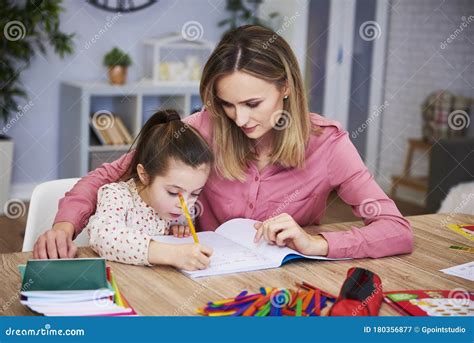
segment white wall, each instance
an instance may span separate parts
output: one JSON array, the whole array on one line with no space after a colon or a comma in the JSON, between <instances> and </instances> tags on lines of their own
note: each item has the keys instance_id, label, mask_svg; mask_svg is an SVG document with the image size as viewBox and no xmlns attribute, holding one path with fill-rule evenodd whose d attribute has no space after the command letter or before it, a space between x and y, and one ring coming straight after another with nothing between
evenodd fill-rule
<instances>
[{"instance_id":1,"label":"white wall","mask_svg":"<svg viewBox=\"0 0 474 343\"><path fill-rule=\"evenodd\" d=\"M184 23L194 20L200 22L203 28L203 38L217 42L223 30L217 28L217 22L227 15L224 1L200 1L186 0L178 1L162 0L146 9L135 13L124 14L114 19L114 14L100 10L83 1L66 0L63 4L65 10L61 17L61 29L68 33L75 32L75 53L62 60L49 51L47 57L37 57L32 62L31 67L21 75L32 105L6 133L13 138L15 143L14 154L12 197L27 198L35 184L57 178L59 97L59 85L61 80L89 80L103 82L107 80L106 69L102 64L102 56L115 45L130 53L134 63L129 69L129 81L138 80L142 75L141 65L142 40L150 36L157 36L171 32L180 32ZM91 44L91 40L98 33L100 37L96 42ZM100 35L100 29L107 31ZM107 22L112 26L107 30Z\"/></svg>"},{"instance_id":2,"label":"white wall","mask_svg":"<svg viewBox=\"0 0 474 343\"><path fill-rule=\"evenodd\" d=\"M417 0L400 0L391 2L385 90L385 99L388 104L382 118L378 181L385 189L389 189L391 175L401 173L407 148L407 139L412 138L421 138L422 127L421 104L431 92L441 89L447 89L455 94L474 97L474 20L468 25L456 38L442 50L441 45L462 24L463 20L474 14L474 0ZM416 161L415 173L426 174L428 167L426 158ZM411 198L412 194L406 194Z\"/></svg>"},{"instance_id":3,"label":"white wall","mask_svg":"<svg viewBox=\"0 0 474 343\"><path fill-rule=\"evenodd\" d=\"M22 80L28 92L30 104L18 115L18 119L8 124L7 134L13 138L15 143L12 188L11 197L27 199L36 184L57 178L58 147L59 89L60 80L83 80L103 82L107 80L106 69L102 64L103 55L114 46L118 46L130 54L134 63L129 69L128 80L133 81L141 78L142 40L151 36L158 36L172 32L180 32L183 24L189 21L197 21L203 26L203 38L216 42L220 39L223 29L217 27L217 22L228 16L225 7L227 2L220 0L162 0L146 9L135 13L125 14L114 18L114 14L97 9L83 1L65 0L63 6L65 10L61 17L61 29L68 33L75 32L75 53L62 60L50 51L46 57L38 56L32 62L30 67L22 75ZM294 48L299 60L304 62L306 35L301 35L301 30L306 30L307 20L307 13L298 9L307 7L307 0L299 2L285 2L274 0L268 0L263 11L279 11L284 15L292 16L295 12L300 11L295 24L284 30L283 35ZM100 35L96 42L91 41L96 35Z\"/></svg>"},{"instance_id":4,"label":"white wall","mask_svg":"<svg viewBox=\"0 0 474 343\"><path fill-rule=\"evenodd\" d=\"M271 12L278 12L279 16L275 27L271 27L276 31L290 44L298 60L298 61L302 75L305 75L305 68L307 44L308 21L309 11L309 0L265 0L260 8L260 17L266 19Z\"/></svg>"}]
</instances>

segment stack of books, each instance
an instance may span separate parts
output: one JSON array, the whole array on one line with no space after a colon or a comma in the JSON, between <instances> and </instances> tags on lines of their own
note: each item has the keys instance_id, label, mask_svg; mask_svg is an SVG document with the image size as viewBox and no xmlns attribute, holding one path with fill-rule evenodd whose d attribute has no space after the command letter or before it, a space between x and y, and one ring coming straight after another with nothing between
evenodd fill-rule
<instances>
[{"instance_id":1,"label":"stack of books","mask_svg":"<svg viewBox=\"0 0 474 343\"><path fill-rule=\"evenodd\" d=\"M103 145L128 145L133 142L133 138L127 128L124 124L120 117L116 115L107 116L105 120L98 116L93 116L91 120L91 127L99 141Z\"/></svg>"},{"instance_id":2,"label":"stack of books","mask_svg":"<svg viewBox=\"0 0 474 343\"><path fill-rule=\"evenodd\" d=\"M29 260L26 265L20 265L19 269L22 276L22 285L20 293L20 302L35 312L47 316L132 316L137 314L120 291L110 268L106 266L105 260L98 258L79 258L77 259L43 260Z\"/></svg>"}]
</instances>

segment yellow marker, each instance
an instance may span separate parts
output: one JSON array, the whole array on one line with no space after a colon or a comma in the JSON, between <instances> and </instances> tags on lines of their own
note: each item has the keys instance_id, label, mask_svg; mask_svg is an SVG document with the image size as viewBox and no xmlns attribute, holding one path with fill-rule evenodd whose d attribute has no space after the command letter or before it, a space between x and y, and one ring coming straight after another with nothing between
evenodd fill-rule
<instances>
[{"instance_id":1,"label":"yellow marker","mask_svg":"<svg viewBox=\"0 0 474 343\"><path fill-rule=\"evenodd\" d=\"M229 316L233 315L236 311L237 310L229 310L231 311L214 312L212 312L208 313L208 316L212 317Z\"/></svg>"},{"instance_id":2,"label":"yellow marker","mask_svg":"<svg viewBox=\"0 0 474 343\"><path fill-rule=\"evenodd\" d=\"M181 193L178 194L181 205L189 226L195 243L199 243L199 240L189 212L183 197Z\"/></svg>"},{"instance_id":3,"label":"yellow marker","mask_svg":"<svg viewBox=\"0 0 474 343\"><path fill-rule=\"evenodd\" d=\"M447 224L446 226L453 231L472 241L474 241L474 234L470 233L465 230L462 229L462 226L469 226L465 224L461 225L451 224Z\"/></svg>"}]
</instances>

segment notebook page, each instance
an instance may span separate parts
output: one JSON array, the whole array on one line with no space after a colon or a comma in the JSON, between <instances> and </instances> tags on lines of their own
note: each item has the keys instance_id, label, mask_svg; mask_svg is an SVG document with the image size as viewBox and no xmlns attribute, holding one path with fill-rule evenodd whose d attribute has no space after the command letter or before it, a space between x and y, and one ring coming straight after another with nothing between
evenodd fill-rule
<instances>
[{"instance_id":1,"label":"notebook page","mask_svg":"<svg viewBox=\"0 0 474 343\"><path fill-rule=\"evenodd\" d=\"M22 291L21 294L29 299L40 299L38 300L47 299L48 301L59 302L78 301L82 301L94 299L98 299L106 297L113 296L114 292L108 289L97 289L99 290L85 291Z\"/></svg>"},{"instance_id":2,"label":"notebook page","mask_svg":"<svg viewBox=\"0 0 474 343\"><path fill-rule=\"evenodd\" d=\"M244 246L258 254L264 256L278 264L279 267L284 261L287 256L289 257L285 260L291 259L291 257L295 257L295 255L311 259L320 260L338 260L320 256L312 256L304 255L288 247L281 247L269 244L262 238L259 243L254 243L254 238L257 230L253 226L257 221L251 219L237 218L226 222L219 227L215 232L235 242Z\"/></svg>"},{"instance_id":3,"label":"notebook page","mask_svg":"<svg viewBox=\"0 0 474 343\"><path fill-rule=\"evenodd\" d=\"M446 274L455 276L460 277L466 279L470 281L474 281L474 261L459 265L448 268L440 270Z\"/></svg>"},{"instance_id":4,"label":"notebook page","mask_svg":"<svg viewBox=\"0 0 474 343\"><path fill-rule=\"evenodd\" d=\"M216 275L255 270L275 267L279 266L269 259L233 241L214 232L199 232L198 236L201 244L213 248L213 252L210 265L207 269L196 271L183 271L187 274L193 277ZM192 237L179 238L172 236L154 236L152 239L162 243L173 244L185 244L194 242Z\"/></svg>"},{"instance_id":5,"label":"notebook page","mask_svg":"<svg viewBox=\"0 0 474 343\"><path fill-rule=\"evenodd\" d=\"M60 304L50 303L41 303L37 302L21 301L22 304L27 306L34 311L40 313L47 315L63 316L68 315L105 315L110 314L129 313L133 310L129 308L124 308L117 305L110 300L106 299L96 300L76 303L74 302Z\"/></svg>"}]
</instances>

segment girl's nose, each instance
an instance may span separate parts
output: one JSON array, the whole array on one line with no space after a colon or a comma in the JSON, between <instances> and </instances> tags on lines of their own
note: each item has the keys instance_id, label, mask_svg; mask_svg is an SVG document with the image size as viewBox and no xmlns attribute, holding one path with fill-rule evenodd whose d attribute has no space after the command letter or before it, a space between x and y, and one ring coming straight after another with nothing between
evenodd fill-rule
<instances>
[{"instance_id":1,"label":"girl's nose","mask_svg":"<svg viewBox=\"0 0 474 343\"><path fill-rule=\"evenodd\" d=\"M188 209L193 205L192 198L191 199L188 195L181 193L185 203L188 208ZM178 200L175 204L175 207L181 209L182 209L181 203L178 198Z\"/></svg>"}]
</instances>

